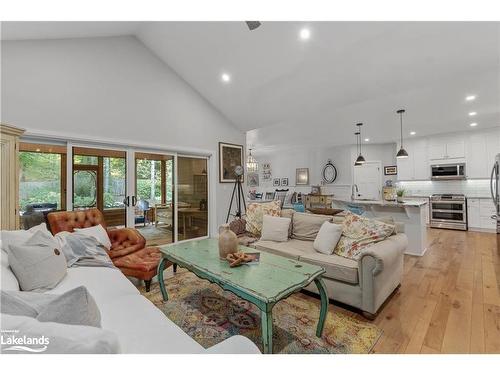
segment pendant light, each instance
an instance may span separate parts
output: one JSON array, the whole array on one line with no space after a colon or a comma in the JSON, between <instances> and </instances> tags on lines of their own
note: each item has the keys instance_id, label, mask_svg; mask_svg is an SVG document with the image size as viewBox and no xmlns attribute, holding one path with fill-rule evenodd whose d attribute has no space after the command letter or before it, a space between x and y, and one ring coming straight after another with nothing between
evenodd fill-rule
<instances>
[{"instance_id":1,"label":"pendant light","mask_svg":"<svg viewBox=\"0 0 500 375\"><path fill-rule=\"evenodd\" d=\"M401 135L400 144L400 148L396 156L398 158L406 158L408 157L408 153L403 147L403 118L402 120L403 113L406 111L403 109L401 109L396 112L400 115L400 137Z\"/></svg>"},{"instance_id":2,"label":"pendant light","mask_svg":"<svg viewBox=\"0 0 500 375\"><path fill-rule=\"evenodd\" d=\"M359 137L360 133L359 132L355 132L354 134L356 138L356 154L359 155ZM359 163L357 159L354 164L354 166L358 166L362 164L360 161Z\"/></svg>"},{"instance_id":3,"label":"pendant light","mask_svg":"<svg viewBox=\"0 0 500 375\"><path fill-rule=\"evenodd\" d=\"M358 129L357 135L359 139L359 152L355 165L359 165L365 163L365 159L362 155L361 134L361 126L364 124L360 123L359 123L355 125L359 128Z\"/></svg>"},{"instance_id":4,"label":"pendant light","mask_svg":"<svg viewBox=\"0 0 500 375\"><path fill-rule=\"evenodd\" d=\"M247 158L247 162L246 164L247 168L247 172L251 173L253 172L257 172L258 170L258 164L256 160L251 153L252 149L250 147L249 152L249 154Z\"/></svg>"}]
</instances>

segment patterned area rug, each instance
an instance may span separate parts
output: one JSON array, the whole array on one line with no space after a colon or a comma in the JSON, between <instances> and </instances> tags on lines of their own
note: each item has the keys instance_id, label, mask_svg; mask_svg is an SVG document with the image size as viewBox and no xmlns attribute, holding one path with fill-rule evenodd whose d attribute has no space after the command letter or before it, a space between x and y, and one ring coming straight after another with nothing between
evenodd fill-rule
<instances>
[{"instance_id":1,"label":"patterned area rug","mask_svg":"<svg viewBox=\"0 0 500 375\"><path fill-rule=\"evenodd\" d=\"M233 335L242 335L248 337L262 350L261 335L260 312L254 305L217 286L199 278L192 273L182 270L175 277L165 280L170 301L163 302L158 283L153 284L150 292L146 293L143 286L139 288L142 294L156 305L165 315L205 348L212 346ZM346 354L369 353L382 334L381 330L373 324L357 320L337 310L330 304L322 338L316 338L315 331L319 315L319 299L301 293L297 293L278 303L273 307L273 353L289 353L301 354L310 353L325 353Z\"/></svg>"}]
</instances>

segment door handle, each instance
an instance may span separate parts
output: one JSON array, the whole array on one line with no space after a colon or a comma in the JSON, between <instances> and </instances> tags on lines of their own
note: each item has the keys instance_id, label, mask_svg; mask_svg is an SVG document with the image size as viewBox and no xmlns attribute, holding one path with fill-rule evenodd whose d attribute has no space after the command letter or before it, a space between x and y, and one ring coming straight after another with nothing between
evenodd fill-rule
<instances>
[{"instance_id":1,"label":"door handle","mask_svg":"<svg viewBox=\"0 0 500 375\"><path fill-rule=\"evenodd\" d=\"M132 196L132 206L135 206L137 202L137 200L136 196Z\"/></svg>"},{"instance_id":2,"label":"door handle","mask_svg":"<svg viewBox=\"0 0 500 375\"><path fill-rule=\"evenodd\" d=\"M127 196L123 201L124 204L128 207L130 207L130 196Z\"/></svg>"}]
</instances>

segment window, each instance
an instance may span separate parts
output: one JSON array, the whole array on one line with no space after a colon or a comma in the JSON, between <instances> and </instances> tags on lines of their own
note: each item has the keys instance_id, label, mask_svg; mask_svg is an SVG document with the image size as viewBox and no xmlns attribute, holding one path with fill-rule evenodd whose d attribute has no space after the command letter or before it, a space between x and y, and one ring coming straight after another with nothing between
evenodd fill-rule
<instances>
[{"instance_id":1,"label":"window","mask_svg":"<svg viewBox=\"0 0 500 375\"><path fill-rule=\"evenodd\" d=\"M40 144L20 143L19 162L20 166L19 181L19 203L22 228L26 229L39 224L44 221L44 213L54 210L65 209L66 191L66 147L62 146Z\"/></svg>"}]
</instances>

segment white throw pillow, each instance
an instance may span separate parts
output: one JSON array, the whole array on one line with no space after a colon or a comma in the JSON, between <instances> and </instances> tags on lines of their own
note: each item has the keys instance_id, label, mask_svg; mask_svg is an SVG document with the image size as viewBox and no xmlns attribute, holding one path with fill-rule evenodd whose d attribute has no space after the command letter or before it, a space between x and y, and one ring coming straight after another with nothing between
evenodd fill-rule
<instances>
[{"instance_id":1,"label":"white throw pillow","mask_svg":"<svg viewBox=\"0 0 500 375\"><path fill-rule=\"evenodd\" d=\"M86 234L87 235L93 237L103 246L109 251L111 247L111 243L108 235L106 231L100 223L99 225L91 227L85 228L75 228L75 231Z\"/></svg>"},{"instance_id":2,"label":"white throw pillow","mask_svg":"<svg viewBox=\"0 0 500 375\"><path fill-rule=\"evenodd\" d=\"M16 316L5 314L1 314L1 323L2 329L14 332L9 335L4 335L4 340L6 343L2 345L2 353L22 353L27 354L31 352L23 351L15 348L17 344L9 345L7 341L12 336L19 340L23 340L23 336L35 338L40 338L41 342L31 345L23 345L42 353L61 354L112 354L120 352L120 347L118 339L115 333L102 329L90 326L64 324L51 322L40 322L35 318L24 316Z\"/></svg>"},{"instance_id":3,"label":"white throw pillow","mask_svg":"<svg viewBox=\"0 0 500 375\"><path fill-rule=\"evenodd\" d=\"M333 254L335 248L342 234L342 226L340 225L329 222L324 222L321 227L315 240L314 241L313 246L315 250L321 253L329 255Z\"/></svg>"},{"instance_id":4,"label":"white throw pillow","mask_svg":"<svg viewBox=\"0 0 500 375\"><path fill-rule=\"evenodd\" d=\"M41 231L47 234L51 235L46 226L44 222L27 230L20 230L8 231L4 230L0 232L0 239L1 239L0 243L1 249L7 252L10 245L19 245L24 243L33 236L36 232Z\"/></svg>"},{"instance_id":5,"label":"white throw pillow","mask_svg":"<svg viewBox=\"0 0 500 375\"><path fill-rule=\"evenodd\" d=\"M270 215L263 215L263 224L262 229L261 240L267 240L279 242L284 242L288 240L289 227L291 222L291 218L268 216Z\"/></svg>"},{"instance_id":6,"label":"white throw pillow","mask_svg":"<svg viewBox=\"0 0 500 375\"><path fill-rule=\"evenodd\" d=\"M1 281L0 286L1 290L10 291L20 291L19 283L17 279L11 269L8 262L8 254L5 250L1 250L1 270L0 268L1 276Z\"/></svg>"},{"instance_id":7,"label":"white throw pillow","mask_svg":"<svg viewBox=\"0 0 500 375\"><path fill-rule=\"evenodd\" d=\"M58 244L49 233L38 231L27 241L23 244L9 246L8 258L9 264L19 283L21 290L28 291L43 291L54 288L64 277L67 271L67 264L64 254L58 248Z\"/></svg>"}]
</instances>

